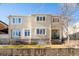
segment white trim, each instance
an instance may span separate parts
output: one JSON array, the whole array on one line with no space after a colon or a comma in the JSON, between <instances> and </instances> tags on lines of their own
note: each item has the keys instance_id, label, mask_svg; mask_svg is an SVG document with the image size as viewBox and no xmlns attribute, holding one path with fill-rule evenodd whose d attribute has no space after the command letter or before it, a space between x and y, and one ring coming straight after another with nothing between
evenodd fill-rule
<instances>
[{"instance_id":1,"label":"white trim","mask_svg":"<svg viewBox=\"0 0 79 59\"><path fill-rule=\"evenodd\" d=\"M50 32L48 33L50 33L49 38L49 42L51 46L51 42L52 38L51 39L52 35L51 37L52 33L51 34L52 30L52 26L51 28L52 25L52 21L49 29Z\"/></svg>"},{"instance_id":2,"label":"white trim","mask_svg":"<svg viewBox=\"0 0 79 59\"><path fill-rule=\"evenodd\" d=\"M18 25L23 23L22 17L13 17L11 18L11 23L12 25ZM16 19L19 19L20 18L21 19L21 23L18 22L18 20L16 20ZM13 18L15 18L15 23L13 23ZM17 22L18 22L18 23Z\"/></svg>"},{"instance_id":3,"label":"white trim","mask_svg":"<svg viewBox=\"0 0 79 59\"><path fill-rule=\"evenodd\" d=\"M24 37L31 37L31 28L24 28L23 31ZM30 36L25 36L25 30L29 30L30 32Z\"/></svg>"},{"instance_id":4,"label":"white trim","mask_svg":"<svg viewBox=\"0 0 79 59\"><path fill-rule=\"evenodd\" d=\"M16 33L18 31L20 31L20 35L21 35L21 31L22 33L21 29L12 29L12 33L11 31L12 38L19 38L20 36L17 36Z\"/></svg>"},{"instance_id":5,"label":"white trim","mask_svg":"<svg viewBox=\"0 0 79 59\"><path fill-rule=\"evenodd\" d=\"M47 28L45 27L36 27L35 30L35 35L39 35L37 36L41 35L40 36L44 35L43 36L47 34L46 31L47 33ZM37 34L36 30L37 32L37 29L45 29L45 34Z\"/></svg>"},{"instance_id":6,"label":"white trim","mask_svg":"<svg viewBox=\"0 0 79 59\"><path fill-rule=\"evenodd\" d=\"M23 38L24 36L24 29L22 29L22 33L21 31Z\"/></svg>"},{"instance_id":7,"label":"white trim","mask_svg":"<svg viewBox=\"0 0 79 59\"><path fill-rule=\"evenodd\" d=\"M46 16L44 15L38 15L36 16L35 17L35 22L45 22L46 20ZM42 17L42 21L37 21L37 17ZM43 17L45 17L45 21L43 21Z\"/></svg>"}]
</instances>

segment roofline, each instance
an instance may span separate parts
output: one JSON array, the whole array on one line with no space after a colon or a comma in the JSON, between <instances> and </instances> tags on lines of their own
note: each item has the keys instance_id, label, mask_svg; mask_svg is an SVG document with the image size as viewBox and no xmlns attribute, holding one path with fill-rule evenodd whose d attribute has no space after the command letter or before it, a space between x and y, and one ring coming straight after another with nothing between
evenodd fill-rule
<instances>
[{"instance_id":1,"label":"roofline","mask_svg":"<svg viewBox=\"0 0 79 59\"><path fill-rule=\"evenodd\" d=\"M28 15L30 14L26 15L16 15L18 14L14 15L9 15L8 18L13 16L18 17L16 16L20 17L24 17L26 16L29 17L27 16L38 15L45 15L56 16L61 16L59 15L54 14L42 13L34 13L36 14L32 14Z\"/></svg>"},{"instance_id":2,"label":"roofline","mask_svg":"<svg viewBox=\"0 0 79 59\"><path fill-rule=\"evenodd\" d=\"M28 16L32 16L30 15L19 15L15 14L17 15L9 15L8 17L16 16L15 17L17 16L20 17Z\"/></svg>"},{"instance_id":3,"label":"roofline","mask_svg":"<svg viewBox=\"0 0 79 59\"><path fill-rule=\"evenodd\" d=\"M0 20L0 22L8 26L9 25Z\"/></svg>"}]
</instances>

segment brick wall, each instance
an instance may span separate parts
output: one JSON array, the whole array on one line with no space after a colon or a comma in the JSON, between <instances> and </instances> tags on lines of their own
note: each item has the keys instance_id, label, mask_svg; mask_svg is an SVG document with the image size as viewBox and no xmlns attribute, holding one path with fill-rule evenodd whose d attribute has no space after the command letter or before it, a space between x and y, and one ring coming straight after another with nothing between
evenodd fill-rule
<instances>
[{"instance_id":1,"label":"brick wall","mask_svg":"<svg viewBox=\"0 0 79 59\"><path fill-rule=\"evenodd\" d=\"M79 49L71 48L62 48L56 49L52 48L54 49L49 48L45 48L41 49L43 48L39 49L35 49L37 48L29 49L31 48L27 49L21 49L17 48L19 49L0 49L0 56L79 56Z\"/></svg>"}]
</instances>

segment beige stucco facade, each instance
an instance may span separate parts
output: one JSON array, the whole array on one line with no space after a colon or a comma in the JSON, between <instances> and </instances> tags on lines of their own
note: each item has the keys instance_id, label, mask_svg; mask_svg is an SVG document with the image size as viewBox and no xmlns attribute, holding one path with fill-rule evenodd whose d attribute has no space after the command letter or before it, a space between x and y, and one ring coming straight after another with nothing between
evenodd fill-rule
<instances>
[{"instance_id":1,"label":"beige stucco facade","mask_svg":"<svg viewBox=\"0 0 79 59\"><path fill-rule=\"evenodd\" d=\"M11 15L7 18L9 18L9 37L11 41L13 38L11 36L12 33L11 30L16 29L17 29L21 30L21 34L19 38L19 40L24 40L28 42L39 42L40 41L44 43L45 44L49 43L50 45L52 38L51 39L52 35L50 34L52 34L52 30L58 30L59 32L59 39L57 40L61 40L63 37L63 21L60 16L53 15L49 14L33 14L29 16L21 16L15 15ZM22 19L22 23L20 24L12 24L12 20L14 17L18 17ZM36 33L36 29L39 28L44 28L45 30L45 35L37 35ZM37 16L44 16L45 17L45 21L37 21ZM28 29L30 30L30 36L26 36L25 37L24 32L27 28ZM58 22L53 22L54 17L56 19L58 19ZM54 38L54 40L55 40L55 39Z\"/></svg>"}]
</instances>

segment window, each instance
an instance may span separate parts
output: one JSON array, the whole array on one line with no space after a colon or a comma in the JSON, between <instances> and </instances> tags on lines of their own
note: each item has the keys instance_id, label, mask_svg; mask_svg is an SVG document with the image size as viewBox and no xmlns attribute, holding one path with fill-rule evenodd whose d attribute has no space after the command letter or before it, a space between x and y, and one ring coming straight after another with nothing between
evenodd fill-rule
<instances>
[{"instance_id":1,"label":"window","mask_svg":"<svg viewBox=\"0 0 79 59\"><path fill-rule=\"evenodd\" d=\"M37 34L41 34L45 35L45 29L37 29L36 32Z\"/></svg>"},{"instance_id":2,"label":"window","mask_svg":"<svg viewBox=\"0 0 79 59\"><path fill-rule=\"evenodd\" d=\"M22 23L22 19L17 17L14 17L12 23L14 24L18 24Z\"/></svg>"},{"instance_id":3,"label":"window","mask_svg":"<svg viewBox=\"0 0 79 59\"><path fill-rule=\"evenodd\" d=\"M30 36L30 30L25 30L25 36Z\"/></svg>"},{"instance_id":4,"label":"window","mask_svg":"<svg viewBox=\"0 0 79 59\"><path fill-rule=\"evenodd\" d=\"M37 21L45 21L45 16L37 16Z\"/></svg>"},{"instance_id":5,"label":"window","mask_svg":"<svg viewBox=\"0 0 79 59\"><path fill-rule=\"evenodd\" d=\"M37 15L37 21L39 21L39 17Z\"/></svg>"},{"instance_id":6,"label":"window","mask_svg":"<svg viewBox=\"0 0 79 59\"><path fill-rule=\"evenodd\" d=\"M16 31L16 36L20 36L20 31Z\"/></svg>"},{"instance_id":7,"label":"window","mask_svg":"<svg viewBox=\"0 0 79 59\"><path fill-rule=\"evenodd\" d=\"M45 29L43 29L43 34L45 34Z\"/></svg>"},{"instance_id":8,"label":"window","mask_svg":"<svg viewBox=\"0 0 79 59\"><path fill-rule=\"evenodd\" d=\"M45 21L45 17L43 17L43 21Z\"/></svg>"},{"instance_id":9,"label":"window","mask_svg":"<svg viewBox=\"0 0 79 59\"><path fill-rule=\"evenodd\" d=\"M53 22L59 22L59 18L53 18Z\"/></svg>"},{"instance_id":10,"label":"window","mask_svg":"<svg viewBox=\"0 0 79 59\"><path fill-rule=\"evenodd\" d=\"M15 18L13 18L13 23L15 23Z\"/></svg>"},{"instance_id":11,"label":"window","mask_svg":"<svg viewBox=\"0 0 79 59\"><path fill-rule=\"evenodd\" d=\"M43 17L39 17L40 21L43 21Z\"/></svg>"},{"instance_id":12,"label":"window","mask_svg":"<svg viewBox=\"0 0 79 59\"><path fill-rule=\"evenodd\" d=\"M37 34L39 34L39 29L37 29Z\"/></svg>"},{"instance_id":13,"label":"window","mask_svg":"<svg viewBox=\"0 0 79 59\"><path fill-rule=\"evenodd\" d=\"M19 20L19 23L21 23L21 18L17 19Z\"/></svg>"},{"instance_id":14,"label":"window","mask_svg":"<svg viewBox=\"0 0 79 59\"><path fill-rule=\"evenodd\" d=\"M15 29L13 30L12 31L12 37L20 37L21 35L21 31L19 29Z\"/></svg>"}]
</instances>

